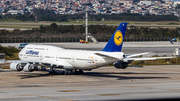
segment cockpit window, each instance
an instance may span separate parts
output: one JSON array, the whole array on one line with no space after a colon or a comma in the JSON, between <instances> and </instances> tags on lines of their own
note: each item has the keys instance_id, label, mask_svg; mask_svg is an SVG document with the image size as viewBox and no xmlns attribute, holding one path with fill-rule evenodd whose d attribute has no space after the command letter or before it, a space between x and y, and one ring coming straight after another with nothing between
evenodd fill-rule
<instances>
[{"instance_id":1,"label":"cockpit window","mask_svg":"<svg viewBox=\"0 0 180 101\"><path fill-rule=\"evenodd\" d=\"M20 53L24 53L26 49L27 48L23 48L20 52Z\"/></svg>"}]
</instances>

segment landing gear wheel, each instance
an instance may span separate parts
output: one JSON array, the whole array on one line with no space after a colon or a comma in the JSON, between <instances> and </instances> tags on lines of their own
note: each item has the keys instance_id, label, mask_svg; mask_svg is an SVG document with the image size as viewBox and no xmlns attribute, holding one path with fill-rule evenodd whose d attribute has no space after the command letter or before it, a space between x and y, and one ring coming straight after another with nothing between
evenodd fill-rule
<instances>
[{"instance_id":1,"label":"landing gear wheel","mask_svg":"<svg viewBox=\"0 0 180 101\"><path fill-rule=\"evenodd\" d=\"M83 74L84 73L82 69L79 69L79 74Z\"/></svg>"},{"instance_id":2,"label":"landing gear wheel","mask_svg":"<svg viewBox=\"0 0 180 101\"><path fill-rule=\"evenodd\" d=\"M75 69L73 72L74 75L78 75L79 73L80 72Z\"/></svg>"},{"instance_id":3,"label":"landing gear wheel","mask_svg":"<svg viewBox=\"0 0 180 101\"><path fill-rule=\"evenodd\" d=\"M65 71L62 71L62 75L65 75Z\"/></svg>"},{"instance_id":4,"label":"landing gear wheel","mask_svg":"<svg viewBox=\"0 0 180 101\"><path fill-rule=\"evenodd\" d=\"M68 75L69 74L69 70L65 70L64 75Z\"/></svg>"},{"instance_id":5,"label":"landing gear wheel","mask_svg":"<svg viewBox=\"0 0 180 101\"><path fill-rule=\"evenodd\" d=\"M49 75L56 75L58 73L55 71L49 71Z\"/></svg>"},{"instance_id":6,"label":"landing gear wheel","mask_svg":"<svg viewBox=\"0 0 180 101\"><path fill-rule=\"evenodd\" d=\"M57 72L53 70L53 74L56 75L57 73Z\"/></svg>"},{"instance_id":7,"label":"landing gear wheel","mask_svg":"<svg viewBox=\"0 0 180 101\"><path fill-rule=\"evenodd\" d=\"M53 75L53 72L51 71L49 71L49 75Z\"/></svg>"}]
</instances>

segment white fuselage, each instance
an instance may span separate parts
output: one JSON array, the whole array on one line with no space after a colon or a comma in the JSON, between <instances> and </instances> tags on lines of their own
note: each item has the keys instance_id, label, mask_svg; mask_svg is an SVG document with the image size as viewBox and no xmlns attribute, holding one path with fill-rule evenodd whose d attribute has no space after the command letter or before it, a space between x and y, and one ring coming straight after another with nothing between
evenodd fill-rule
<instances>
[{"instance_id":1,"label":"white fuselage","mask_svg":"<svg viewBox=\"0 0 180 101\"><path fill-rule=\"evenodd\" d=\"M19 58L22 60L33 61L37 61L40 63L47 63L52 65L63 66L63 68L68 69L92 69L100 67L123 59L124 52L112 52L94 51L75 50L71 50L60 48L60 47L44 45L26 45L25 48L22 49L19 54ZM104 54L108 56L111 56L109 57L110 58L97 55L94 53L99 53ZM114 57L116 58L111 58Z\"/></svg>"}]
</instances>

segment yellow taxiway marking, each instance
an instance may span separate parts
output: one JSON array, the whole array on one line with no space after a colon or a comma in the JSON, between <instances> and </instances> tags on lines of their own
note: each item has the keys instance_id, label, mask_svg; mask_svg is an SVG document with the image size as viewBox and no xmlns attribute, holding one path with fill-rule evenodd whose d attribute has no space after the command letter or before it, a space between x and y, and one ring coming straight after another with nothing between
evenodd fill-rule
<instances>
[{"instance_id":1,"label":"yellow taxiway marking","mask_svg":"<svg viewBox=\"0 0 180 101\"><path fill-rule=\"evenodd\" d=\"M60 92L80 92L80 90L63 90L61 91L57 91Z\"/></svg>"},{"instance_id":2,"label":"yellow taxiway marking","mask_svg":"<svg viewBox=\"0 0 180 101\"><path fill-rule=\"evenodd\" d=\"M19 96L34 96L36 95L30 94L16 94Z\"/></svg>"},{"instance_id":3,"label":"yellow taxiway marking","mask_svg":"<svg viewBox=\"0 0 180 101\"><path fill-rule=\"evenodd\" d=\"M50 98L52 97L44 96L40 96L39 97L46 98Z\"/></svg>"},{"instance_id":4,"label":"yellow taxiway marking","mask_svg":"<svg viewBox=\"0 0 180 101\"><path fill-rule=\"evenodd\" d=\"M7 94L7 92L0 92L0 93L5 94Z\"/></svg>"},{"instance_id":5,"label":"yellow taxiway marking","mask_svg":"<svg viewBox=\"0 0 180 101\"><path fill-rule=\"evenodd\" d=\"M77 100L72 100L66 99L62 99L59 101L75 101Z\"/></svg>"},{"instance_id":6,"label":"yellow taxiway marking","mask_svg":"<svg viewBox=\"0 0 180 101\"><path fill-rule=\"evenodd\" d=\"M153 89L150 87L144 87L147 89Z\"/></svg>"},{"instance_id":7,"label":"yellow taxiway marking","mask_svg":"<svg viewBox=\"0 0 180 101\"><path fill-rule=\"evenodd\" d=\"M136 88L140 88L140 86L125 86L127 87Z\"/></svg>"},{"instance_id":8,"label":"yellow taxiway marking","mask_svg":"<svg viewBox=\"0 0 180 101\"><path fill-rule=\"evenodd\" d=\"M111 96L120 95L122 94L99 94L97 95L104 96Z\"/></svg>"},{"instance_id":9,"label":"yellow taxiway marking","mask_svg":"<svg viewBox=\"0 0 180 101\"><path fill-rule=\"evenodd\" d=\"M175 91L180 91L180 89L168 89L166 90Z\"/></svg>"}]
</instances>

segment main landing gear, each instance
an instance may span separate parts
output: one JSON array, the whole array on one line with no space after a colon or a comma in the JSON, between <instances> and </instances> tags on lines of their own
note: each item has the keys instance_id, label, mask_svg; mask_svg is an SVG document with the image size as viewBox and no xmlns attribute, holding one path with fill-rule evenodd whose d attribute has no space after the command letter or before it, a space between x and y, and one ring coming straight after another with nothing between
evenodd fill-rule
<instances>
[{"instance_id":1,"label":"main landing gear","mask_svg":"<svg viewBox=\"0 0 180 101\"><path fill-rule=\"evenodd\" d=\"M76 75L83 74L85 72L81 69L77 70L78 69L65 69L62 73L62 75ZM56 75L58 73L52 68L54 67L50 67L49 71L49 75Z\"/></svg>"},{"instance_id":2,"label":"main landing gear","mask_svg":"<svg viewBox=\"0 0 180 101\"><path fill-rule=\"evenodd\" d=\"M50 67L49 72L50 75L56 75L57 73L54 69L53 71L53 67Z\"/></svg>"},{"instance_id":3,"label":"main landing gear","mask_svg":"<svg viewBox=\"0 0 180 101\"><path fill-rule=\"evenodd\" d=\"M65 69L64 73L62 74L67 75L74 75L72 74L76 75L83 74L84 73L82 69L78 69L80 70L78 71L75 69L71 70L69 69Z\"/></svg>"}]
</instances>

